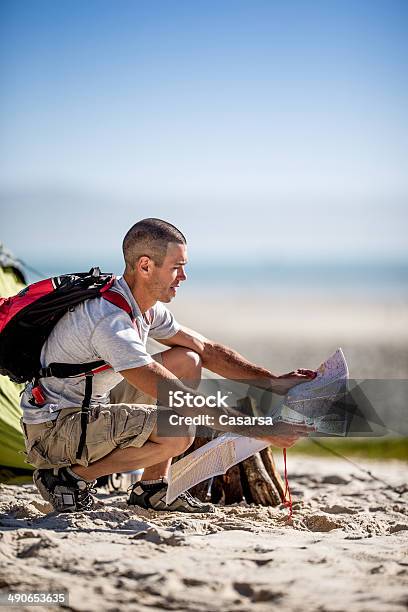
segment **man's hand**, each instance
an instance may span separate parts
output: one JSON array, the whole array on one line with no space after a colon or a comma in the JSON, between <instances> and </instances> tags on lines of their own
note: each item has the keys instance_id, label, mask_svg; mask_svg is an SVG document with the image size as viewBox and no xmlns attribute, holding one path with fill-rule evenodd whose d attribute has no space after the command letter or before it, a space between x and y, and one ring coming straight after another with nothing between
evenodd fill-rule
<instances>
[{"instance_id":1,"label":"man's hand","mask_svg":"<svg viewBox=\"0 0 408 612\"><path fill-rule=\"evenodd\" d=\"M311 380L315 378L317 374L315 371L307 369L299 369L280 376L274 377L272 381L272 391L280 395L285 395L293 387L297 385Z\"/></svg>"},{"instance_id":2,"label":"man's hand","mask_svg":"<svg viewBox=\"0 0 408 612\"><path fill-rule=\"evenodd\" d=\"M315 428L307 425L294 425L283 422L279 422L272 427L276 432L276 434L263 437L262 439L268 442L272 445L281 448L288 448L292 446L302 437L306 437L315 431Z\"/></svg>"}]
</instances>

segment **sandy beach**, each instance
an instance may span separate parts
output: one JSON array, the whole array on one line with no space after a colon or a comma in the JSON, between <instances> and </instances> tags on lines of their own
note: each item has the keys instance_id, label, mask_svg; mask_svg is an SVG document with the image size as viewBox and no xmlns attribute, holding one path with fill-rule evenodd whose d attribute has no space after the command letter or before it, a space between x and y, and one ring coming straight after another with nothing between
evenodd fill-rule
<instances>
[{"instance_id":1,"label":"sandy beach","mask_svg":"<svg viewBox=\"0 0 408 612\"><path fill-rule=\"evenodd\" d=\"M162 513L127 507L125 493L112 494L99 490L97 507L91 512L56 516L32 486L0 486L0 591L69 591L69 610L88 611L156 610L217 611L282 610L328 612L399 612L408 608L408 503L406 463L395 461L356 460L388 483L402 488L395 493L342 459L301 457L289 451L288 466L294 502L294 517L288 521L288 509L263 507L244 504L218 508L215 516ZM279 373L301 366L315 367L339 346L344 349L353 378L406 378L408 373L407 357L408 325L406 304L402 302L377 303L330 300L281 300L231 295L215 301L202 295L200 299L187 296L176 300L172 308L180 322L227 343L251 359ZM275 456L282 471L280 450L275 450Z\"/></svg>"},{"instance_id":2,"label":"sandy beach","mask_svg":"<svg viewBox=\"0 0 408 612\"><path fill-rule=\"evenodd\" d=\"M187 516L179 513L160 513L127 507L124 494L99 494L97 509L80 514L54 515L32 486L1 486L0 519L0 590L4 591L69 590L69 610L181 610L185 611L252 610L299 610L335 612L400 611L408 609L408 494L391 491L345 462L289 456L289 468L295 502L293 519L289 521L286 507L268 508L243 504L217 509L216 515ZM378 476L397 487L407 483L406 465L398 462L376 463L362 462Z\"/></svg>"}]
</instances>

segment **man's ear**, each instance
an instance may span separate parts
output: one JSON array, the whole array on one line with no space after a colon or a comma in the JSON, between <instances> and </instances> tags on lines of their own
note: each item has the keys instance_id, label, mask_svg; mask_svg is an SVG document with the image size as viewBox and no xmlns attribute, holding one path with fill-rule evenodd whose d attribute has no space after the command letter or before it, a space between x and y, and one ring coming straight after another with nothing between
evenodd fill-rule
<instances>
[{"instance_id":1,"label":"man's ear","mask_svg":"<svg viewBox=\"0 0 408 612\"><path fill-rule=\"evenodd\" d=\"M145 276L149 275L150 271L151 271L153 262L152 261L148 256L141 256L138 261L137 266L138 271L141 275Z\"/></svg>"}]
</instances>

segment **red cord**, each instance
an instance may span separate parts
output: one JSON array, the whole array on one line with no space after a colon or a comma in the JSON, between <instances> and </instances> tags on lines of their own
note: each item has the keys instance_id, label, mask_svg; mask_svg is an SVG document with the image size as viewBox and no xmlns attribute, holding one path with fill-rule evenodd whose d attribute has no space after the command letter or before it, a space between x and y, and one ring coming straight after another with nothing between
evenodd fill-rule
<instances>
[{"instance_id":1,"label":"red cord","mask_svg":"<svg viewBox=\"0 0 408 612\"><path fill-rule=\"evenodd\" d=\"M287 457L286 448L283 449L284 468L284 472L285 488L283 504L289 509L289 513L288 520L292 518L293 514L291 494L287 474Z\"/></svg>"}]
</instances>

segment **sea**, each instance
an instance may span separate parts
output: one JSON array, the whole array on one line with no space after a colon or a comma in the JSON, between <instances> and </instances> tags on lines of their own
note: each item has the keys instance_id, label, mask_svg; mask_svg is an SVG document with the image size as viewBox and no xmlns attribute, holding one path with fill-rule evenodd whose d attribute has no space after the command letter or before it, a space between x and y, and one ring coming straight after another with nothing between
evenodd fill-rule
<instances>
[{"instance_id":1,"label":"sea","mask_svg":"<svg viewBox=\"0 0 408 612\"><path fill-rule=\"evenodd\" d=\"M408 261L334 261L280 262L255 259L249 262L247 260L222 262L202 259L189 263L186 269L187 281L183 283L182 290L183 294L191 295L224 289L229 291L281 294L310 294L318 297L338 295L343 297L398 301L408 299ZM122 260L109 259L93 261L85 257L81 259L68 257L62 261L37 260L22 263L29 283L45 278L73 272L86 271L97 264L103 271L121 274L123 270Z\"/></svg>"}]
</instances>

